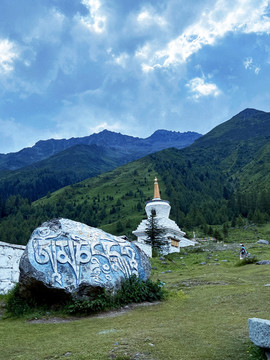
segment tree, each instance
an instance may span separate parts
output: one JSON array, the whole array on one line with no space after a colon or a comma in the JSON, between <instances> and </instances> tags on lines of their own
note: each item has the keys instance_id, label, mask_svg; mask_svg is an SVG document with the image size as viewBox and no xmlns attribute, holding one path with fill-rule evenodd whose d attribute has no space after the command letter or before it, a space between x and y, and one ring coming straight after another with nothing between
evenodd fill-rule
<instances>
[{"instance_id":1,"label":"tree","mask_svg":"<svg viewBox=\"0 0 270 360\"><path fill-rule=\"evenodd\" d=\"M145 232L147 236L146 240L145 241L146 243L152 246L153 250L159 251L164 244L165 246L166 240L164 239L165 229L161 226L159 225L156 216L156 212L153 208L150 215L148 218L146 227Z\"/></svg>"}]
</instances>

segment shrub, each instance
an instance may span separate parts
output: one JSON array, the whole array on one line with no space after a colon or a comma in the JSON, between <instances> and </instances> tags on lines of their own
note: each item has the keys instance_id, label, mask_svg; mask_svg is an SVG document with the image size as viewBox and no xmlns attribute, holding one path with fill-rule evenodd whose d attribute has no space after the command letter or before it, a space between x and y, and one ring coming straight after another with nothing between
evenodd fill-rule
<instances>
[{"instance_id":1,"label":"shrub","mask_svg":"<svg viewBox=\"0 0 270 360\"><path fill-rule=\"evenodd\" d=\"M148 279L147 281L143 281L136 276L137 275L133 275L129 278L127 278L122 281L121 287L118 291L114 297L106 293L105 291L101 294L94 300L74 300L65 307L65 311L70 314L89 314L98 312L114 308L118 308L125 305L132 303L139 303L145 301L149 301L151 302L161 300L165 297L165 293L163 289L160 281L154 282Z\"/></svg>"},{"instance_id":2,"label":"shrub","mask_svg":"<svg viewBox=\"0 0 270 360\"><path fill-rule=\"evenodd\" d=\"M7 316L11 316L20 317L32 312L36 305L33 299L29 299L27 300L20 295L19 290L19 286L17 283L14 288L10 290L7 296L6 303Z\"/></svg>"},{"instance_id":3,"label":"shrub","mask_svg":"<svg viewBox=\"0 0 270 360\"><path fill-rule=\"evenodd\" d=\"M258 260L258 258L254 255L250 256L248 256L243 259L238 261L236 264L236 266L240 266L256 263Z\"/></svg>"},{"instance_id":4,"label":"shrub","mask_svg":"<svg viewBox=\"0 0 270 360\"><path fill-rule=\"evenodd\" d=\"M57 308L59 313L76 314L90 314L100 312L108 309L117 308L132 303L139 303L145 301L154 302L152 301L162 300L165 296L165 292L163 288L163 284L159 281L153 283L151 280L143 281L135 275L133 275L129 278L122 280L121 287L114 297L103 290L99 295L92 299L88 298L84 299L74 299L68 302L63 303L63 305ZM19 292L19 288L18 284L8 293L6 302L7 316L12 317L18 317L34 313L41 315L52 308L55 308L54 304L46 304L42 306L38 305L33 298L29 299L26 299L21 296Z\"/></svg>"}]
</instances>

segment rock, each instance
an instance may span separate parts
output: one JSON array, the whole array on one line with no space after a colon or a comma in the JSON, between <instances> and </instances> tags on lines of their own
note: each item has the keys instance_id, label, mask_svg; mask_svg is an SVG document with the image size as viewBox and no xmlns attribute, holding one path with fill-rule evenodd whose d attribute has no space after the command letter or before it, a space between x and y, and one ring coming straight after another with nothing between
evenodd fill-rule
<instances>
[{"instance_id":1,"label":"rock","mask_svg":"<svg viewBox=\"0 0 270 360\"><path fill-rule=\"evenodd\" d=\"M206 262L201 262L200 265L206 265Z\"/></svg>"},{"instance_id":2,"label":"rock","mask_svg":"<svg viewBox=\"0 0 270 360\"><path fill-rule=\"evenodd\" d=\"M261 239L256 242L259 244L269 245L269 241Z\"/></svg>"},{"instance_id":3,"label":"rock","mask_svg":"<svg viewBox=\"0 0 270 360\"><path fill-rule=\"evenodd\" d=\"M258 265L270 265L270 260L262 260L255 263Z\"/></svg>"},{"instance_id":4,"label":"rock","mask_svg":"<svg viewBox=\"0 0 270 360\"><path fill-rule=\"evenodd\" d=\"M164 261L166 261L165 257L160 257L159 260Z\"/></svg>"},{"instance_id":5,"label":"rock","mask_svg":"<svg viewBox=\"0 0 270 360\"><path fill-rule=\"evenodd\" d=\"M32 296L41 301L46 297L46 302L59 302L66 299L75 298L94 297L104 290L114 293L120 288L122 280L134 274L145 281L150 275L151 268L148 258L145 253L132 243L98 229L71 220L60 218L62 219L54 219L44 223L33 232L20 261L20 271L19 286L21 295L26 297Z\"/></svg>"},{"instance_id":6,"label":"rock","mask_svg":"<svg viewBox=\"0 0 270 360\"><path fill-rule=\"evenodd\" d=\"M250 318L249 320L248 318L249 330L249 335L250 339L255 345L260 347L269 349L270 347L270 321L268 320L257 318Z\"/></svg>"}]
</instances>

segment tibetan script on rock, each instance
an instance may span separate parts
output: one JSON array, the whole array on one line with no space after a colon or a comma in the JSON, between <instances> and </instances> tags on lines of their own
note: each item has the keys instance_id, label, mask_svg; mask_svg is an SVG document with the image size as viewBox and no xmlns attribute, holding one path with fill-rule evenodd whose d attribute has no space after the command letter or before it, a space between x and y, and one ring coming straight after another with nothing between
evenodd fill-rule
<instances>
[{"instance_id":1,"label":"tibetan script on rock","mask_svg":"<svg viewBox=\"0 0 270 360\"><path fill-rule=\"evenodd\" d=\"M130 242L102 231L102 230L90 227L84 224L66 219L55 219L45 223L34 231L28 245L28 255L30 263L37 271L45 274L47 283L56 288L73 289L84 283L95 286L106 286L106 284L113 284L122 278L129 277L134 274L139 275L143 275L142 261L138 252L138 248Z\"/></svg>"}]
</instances>

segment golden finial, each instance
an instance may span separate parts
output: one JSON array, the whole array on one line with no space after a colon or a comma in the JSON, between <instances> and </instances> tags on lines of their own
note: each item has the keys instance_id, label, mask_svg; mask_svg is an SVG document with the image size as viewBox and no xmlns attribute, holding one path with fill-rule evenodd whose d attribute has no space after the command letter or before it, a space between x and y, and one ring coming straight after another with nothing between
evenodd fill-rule
<instances>
[{"instance_id":1,"label":"golden finial","mask_svg":"<svg viewBox=\"0 0 270 360\"><path fill-rule=\"evenodd\" d=\"M160 199L160 195L158 181L157 177L155 177L154 182L154 199Z\"/></svg>"}]
</instances>

